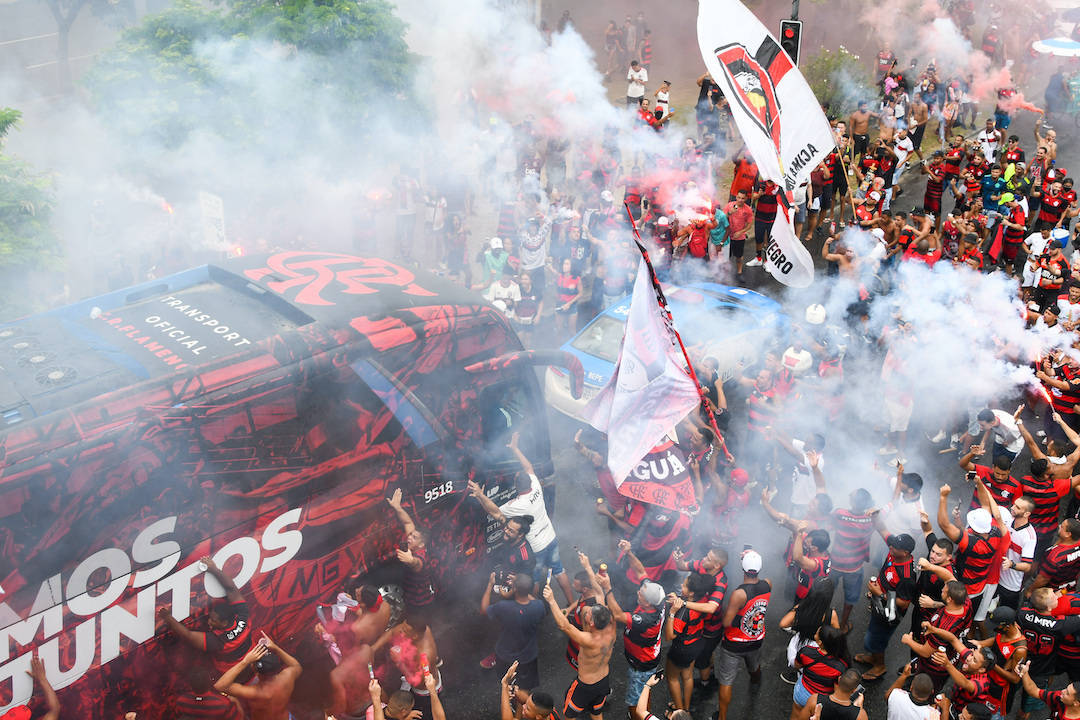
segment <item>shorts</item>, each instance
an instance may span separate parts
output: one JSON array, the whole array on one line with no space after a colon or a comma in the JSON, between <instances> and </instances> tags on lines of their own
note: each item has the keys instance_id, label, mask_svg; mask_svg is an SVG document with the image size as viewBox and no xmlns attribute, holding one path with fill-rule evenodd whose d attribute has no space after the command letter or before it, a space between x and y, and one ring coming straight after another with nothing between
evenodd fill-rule
<instances>
[{"instance_id":1,"label":"shorts","mask_svg":"<svg viewBox=\"0 0 1080 720\"><path fill-rule=\"evenodd\" d=\"M642 670L638 670L629 666L626 693L624 699L625 704L629 707L635 707L645 686L647 680L656 673L656 669Z\"/></svg>"},{"instance_id":2,"label":"shorts","mask_svg":"<svg viewBox=\"0 0 1080 720\"><path fill-rule=\"evenodd\" d=\"M992 448L992 460L996 461L998 457L1005 456L1011 461L1015 460L1018 453L1007 450L1003 445L995 441Z\"/></svg>"},{"instance_id":3,"label":"shorts","mask_svg":"<svg viewBox=\"0 0 1080 720\"><path fill-rule=\"evenodd\" d=\"M1021 704L1021 708L1026 714L1046 707L1042 700L1029 695L1025 692ZM1053 676L1040 676L1030 675L1031 679L1039 689L1047 689Z\"/></svg>"},{"instance_id":4,"label":"shorts","mask_svg":"<svg viewBox=\"0 0 1080 720\"><path fill-rule=\"evenodd\" d=\"M844 572L832 571L831 575L835 581L842 583L844 600L845 605L856 605L863 591L864 585L864 569L853 572Z\"/></svg>"},{"instance_id":5,"label":"shorts","mask_svg":"<svg viewBox=\"0 0 1080 720\"><path fill-rule=\"evenodd\" d=\"M833 202L833 196L832 192L825 192L820 198L820 211L826 211L832 208ZM846 194L846 187L844 191Z\"/></svg>"},{"instance_id":6,"label":"shorts","mask_svg":"<svg viewBox=\"0 0 1080 720\"><path fill-rule=\"evenodd\" d=\"M1007 112L995 112L994 115L996 128L1002 130L1007 129L1011 123L1011 118Z\"/></svg>"},{"instance_id":7,"label":"shorts","mask_svg":"<svg viewBox=\"0 0 1080 720\"><path fill-rule=\"evenodd\" d=\"M729 257L736 260L742 258L744 253L746 240L745 238L738 240L732 240L729 244Z\"/></svg>"},{"instance_id":8,"label":"shorts","mask_svg":"<svg viewBox=\"0 0 1080 720\"><path fill-rule=\"evenodd\" d=\"M997 589L998 607L1009 607L1015 611L1019 610L1021 590L1015 591L1003 588L999 585Z\"/></svg>"},{"instance_id":9,"label":"shorts","mask_svg":"<svg viewBox=\"0 0 1080 720\"><path fill-rule=\"evenodd\" d=\"M701 648L694 663L694 667L701 671L712 666L713 655L721 640L722 636L719 632L714 636L707 635L703 636Z\"/></svg>"},{"instance_id":10,"label":"shorts","mask_svg":"<svg viewBox=\"0 0 1080 720\"><path fill-rule=\"evenodd\" d=\"M754 224L754 235L755 243L758 247L763 246L767 243L769 236L769 232L773 224L773 220L764 221L755 219Z\"/></svg>"},{"instance_id":11,"label":"shorts","mask_svg":"<svg viewBox=\"0 0 1080 720\"><path fill-rule=\"evenodd\" d=\"M697 658L700 651L700 641L696 641L690 645L684 645L678 642L672 644L668 650L667 661L676 667L681 669L685 669L691 667Z\"/></svg>"},{"instance_id":12,"label":"shorts","mask_svg":"<svg viewBox=\"0 0 1080 720\"><path fill-rule=\"evenodd\" d=\"M819 194L819 196L813 198L809 203L808 210L812 212L818 212L821 208L821 202L822 198Z\"/></svg>"},{"instance_id":13,"label":"shorts","mask_svg":"<svg viewBox=\"0 0 1080 720\"><path fill-rule=\"evenodd\" d=\"M587 715L602 715L610 690L609 676L606 676L594 684L584 684L577 677L573 680L566 693L563 712L563 718L575 718Z\"/></svg>"},{"instance_id":14,"label":"shorts","mask_svg":"<svg viewBox=\"0 0 1080 720\"><path fill-rule=\"evenodd\" d=\"M1017 257L1019 250L1022 246L1022 242L1011 242L1006 240L1003 244L1003 256L1006 262L1010 263L1014 263Z\"/></svg>"},{"instance_id":15,"label":"shorts","mask_svg":"<svg viewBox=\"0 0 1080 720\"><path fill-rule=\"evenodd\" d=\"M924 195L923 206L926 211L935 215L935 216L940 215L941 209L941 197L933 197L929 195Z\"/></svg>"},{"instance_id":16,"label":"shorts","mask_svg":"<svg viewBox=\"0 0 1080 720\"><path fill-rule=\"evenodd\" d=\"M796 211L795 221L800 223L805 222L807 215L807 203L803 202L797 206Z\"/></svg>"},{"instance_id":17,"label":"shorts","mask_svg":"<svg viewBox=\"0 0 1080 720\"><path fill-rule=\"evenodd\" d=\"M563 574L565 571L561 563L557 539L551 542L547 547L539 551L535 551L535 557L536 563L533 572L533 581L538 583L546 577L545 569L551 568L553 577Z\"/></svg>"},{"instance_id":18,"label":"shorts","mask_svg":"<svg viewBox=\"0 0 1080 720\"><path fill-rule=\"evenodd\" d=\"M715 674L720 685L727 686L732 686L738 673L740 665L745 665L748 671L752 673L760 670L760 647L744 652L735 652L721 646L718 657L719 661L715 668Z\"/></svg>"},{"instance_id":19,"label":"shorts","mask_svg":"<svg viewBox=\"0 0 1080 720\"><path fill-rule=\"evenodd\" d=\"M890 640L898 625L888 623L871 612L864 640L864 649L871 654L883 654L888 646Z\"/></svg>"},{"instance_id":20,"label":"shorts","mask_svg":"<svg viewBox=\"0 0 1080 720\"><path fill-rule=\"evenodd\" d=\"M805 688L801 673L800 673L793 690L793 703L801 708L806 706L812 694Z\"/></svg>"},{"instance_id":21,"label":"shorts","mask_svg":"<svg viewBox=\"0 0 1080 720\"><path fill-rule=\"evenodd\" d=\"M884 402L886 412L889 419L889 432L902 432L906 431L913 411L913 402L904 403L891 400L886 398Z\"/></svg>"}]
</instances>

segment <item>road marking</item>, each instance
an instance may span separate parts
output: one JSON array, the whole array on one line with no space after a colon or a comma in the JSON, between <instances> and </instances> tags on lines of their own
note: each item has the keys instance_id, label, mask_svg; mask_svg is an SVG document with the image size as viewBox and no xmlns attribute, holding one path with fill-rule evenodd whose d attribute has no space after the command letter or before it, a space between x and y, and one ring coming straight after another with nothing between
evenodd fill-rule
<instances>
[{"instance_id":1,"label":"road marking","mask_svg":"<svg viewBox=\"0 0 1080 720\"><path fill-rule=\"evenodd\" d=\"M23 42L55 37L59 34L54 32L46 34L25 37L12 40L0 41L0 46L3 46Z\"/></svg>"},{"instance_id":2,"label":"road marking","mask_svg":"<svg viewBox=\"0 0 1080 720\"><path fill-rule=\"evenodd\" d=\"M37 69L57 64L58 60L53 60L47 62L30 65L24 67L25 70ZM69 57L68 61L71 62L96 57L98 53L93 53L82 55Z\"/></svg>"}]
</instances>

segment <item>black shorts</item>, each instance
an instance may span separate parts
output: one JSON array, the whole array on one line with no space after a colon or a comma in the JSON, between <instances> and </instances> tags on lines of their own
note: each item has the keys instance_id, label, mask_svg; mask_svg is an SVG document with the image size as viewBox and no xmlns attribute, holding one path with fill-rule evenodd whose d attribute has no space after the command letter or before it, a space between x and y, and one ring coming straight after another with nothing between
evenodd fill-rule
<instances>
[{"instance_id":1,"label":"black shorts","mask_svg":"<svg viewBox=\"0 0 1080 720\"><path fill-rule=\"evenodd\" d=\"M594 684L583 684L578 678L574 679L567 691L564 703L563 718L575 718L587 715L602 715L610 690L609 678L606 676Z\"/></svg>"},{"instance_id":2,"label":"black shorts","mask_svg":"<svg viewBox=\"0 0 1080 720\"><path fill-rule=\"evenodd\" d=\"M744 239L729 241L729 257L732 259L737 260L742 258L744 253L746 240Z\"/></svg>"},{"instance_id":3,"label":"black shorts","mask_svg":"<svg viewBox=\"0 0 1080 720\"><path fill-rule=\"evenodd\" d=\"M861 155L865 154L869 146L869 135L853 134L853 155Z\"/></svg>"},{"instance_id":4,"label":"black shorts","mask_svg":"<svg viewBox=\"0 0 1080 720\"><path fill-rule=\"evenodd\" d=\"M768 240L770 231L774 221L772 220L764 221L755 219L754 224L754 234L755 244L760 247L765 245Z\"/></svg>"},{"instance_id":5,"label":"black shorts","mask_svg":"<svg viewBox=\"0 0 1080 720\"><path fill-rule=\"evenodd\" d=\"M694 662L694 667L700 670L708 668L712 666L712 657L723 636L719 633L714 636L707 635L703 636L701 643L701 648Z\"/></svg>"},{"instance_id":6,"label":"black shorts","mask_svg":"<svg viewBox=\"0 0 1080 720\"><path fill-rule=\"evenodd\" d=\"M823 193L819 198L819 211L823 212L832 208L832 191L830 186L829 192Z\"/></svg>"},{"instance_id":7,"label":"black shorts","mask_svg":"<svg viewBox=\"0 0 1080 720\"><path fill-rule=\"evenodd\" d=\"M701 645L700 639L688 646L678 642L672 644L668 650L667 661L671 663L678 668L683 669L690 667L696 660L700 651Z\"/></svg>"}]
</instances>

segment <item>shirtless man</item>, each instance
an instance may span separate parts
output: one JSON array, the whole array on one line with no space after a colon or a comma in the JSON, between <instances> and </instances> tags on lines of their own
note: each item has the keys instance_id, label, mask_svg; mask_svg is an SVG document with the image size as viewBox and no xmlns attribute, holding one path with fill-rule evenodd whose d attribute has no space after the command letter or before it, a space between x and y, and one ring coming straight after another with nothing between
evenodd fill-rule
<instances>
[{"instance_id":1,"label":"shirtless man","mask_svg":"<svg viewBox=\"0 0 1080 720\"><path fill-rule=\"evenodd\" d=\"M290 720L288 705L295 683L302 671L300 663L271 640L266 634L262 632L262 640L246 653L242 659L226 671L213 686L215 690L247 702L251 720ZM253 664L260 682L252 685L244 685L235 681Z\"/></svg>"},{"instance_id":2,"label":"shirtless man","mask_svg":"<svg viewBox=\"0 0 1080 720\"><path fill-rule=\"evenodd\" d=\"M361 585L354 590L355 599L360 603L357 609L362 611L357 619L351 623L350 630L357 645L369 645L377 641L386 629L390 619L392 609L389 603L385 601L377 589L371 586Z\"/></svg>"},{"instance_id":3,"label":"shirtless man","mask_svg":"<svg viewBox=\"0 0 1080 720\"><path fill-rule=\"evenodd\" d=\"M921 160L921 147L929 118L929 107L923 100L920 93L915 93L910 110L910 125L909 129L911 136L912 143L916 152L919 153Z\"/></svg>"},{"instance_id":4,"label":"shirtless man","mask_svg":"<svg viewBox=\"0 0 1080 720\"><path fill-rule=\"evenodd\" d=\"M1045 155L1048 160L1055 161L1057 152L1056 135L1056 131L1052 129L1047 130L1045 135L1040 134L1044 117L1040 115L1036 123L1034 130L1034 136L1037 147L1045 148Z\"/></svg>"},{"instance_id":5,"label":"shirtless man","mask_svg":"<svg viewBox=\"0 0 1080 720\"><path fill-rule=\"evenodd\" d=\"M839 267L840 274L849 277L855 277L855 253L843 243L842 239L834 234L826 239L823 245L821 253L823 259L829 262L835 262Z\"/></svg>"},{"instance_id":6,"label":"shirtless man","mask_svg":"<svg viewBox=\"0 0 1080 720\"><path fill-rule=\"evenodd\" d=\"M593 720L601 720L610 690L609 679L609 664L616 637L616 627L610 610L604 605L592 606L582 613L583 628L579 630L571 624L559 606L549 585L543 587L543 596L549 607L558 628L579 646L578 675L568 688L564 702L563 717L570 719L588 715Z\"/></svg>"},{"instance_id":7,"label":"shirtless man","mask_svg":"<svg viewBox=\"0 0 1080 720\"><path fill-rule=\"evenodd\" d=\"M330 673L331 699L327 712L337 718L362 717L371 701L369 689L370 677L368 669L373 661L373 654L369 645L365 644L359 646L352 652L344 656L341 661Z\"/></svg>"},{"instance_id":8,"label":"shirtless man","mask_svg":"<svg viewBox=\"0 0 1080 720\"><path fill-rule=\"evenodd\" d=\"M853 154L860 157L866 153L869 147L869 121L872 116L879 116L879 114L868 110L868 103L865 101L859 101L857 110L852 112L849 117L849 121L850 129L854 144Z\"/></svg>"}]
</instances>

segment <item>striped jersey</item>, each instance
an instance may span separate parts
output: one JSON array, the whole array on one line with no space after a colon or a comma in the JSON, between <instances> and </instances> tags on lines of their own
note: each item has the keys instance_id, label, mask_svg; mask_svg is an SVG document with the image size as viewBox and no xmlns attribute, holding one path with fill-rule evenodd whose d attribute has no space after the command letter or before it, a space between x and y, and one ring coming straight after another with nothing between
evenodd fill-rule
<instances>
[{"instance_id":1,"label":"striped jersey","mask_svg":"<svg viewBox=\"0 0 1080 720\"><path fill-rule=\"evenodd\" d=\"M672 627L675 635L669 653L676 647L691 648L698 646L703 637L705 613L693 610L685 605L674 613Z\"/></svg>"},{"instance_id":2,"label":"striped jersey","mask_svg":"<svg viewBox=\"0 0 1080 720\"><path fill-rule=\"evenodd\" d=\"M973 596L980 593L990 578L994 558L998 555L1004 540L1000 528L994 525L986 537L977 534L969 528L965 530L957 546L956 563L959 571L958 580L967 587L969 595Z\"/></svg>"},{"instance_id":3,"label":"striped jersey","mask_svg":"<svg viewBox=\"0 0 1080 720\"><path fill-rule=\"evenodd\" d=\"M638 605L633 612L624 613L624 654L630 667L636 670L652 670L658 665L662 640L661 630L665 617L665 610L663 605L659 608L647 610Z\"/></svg>"},{"instance_id":4,"label":"striped jersey","mask_svg":"<svg viewBox=\"0 0 1080 720\"><path fill-rule=\"evenodd\" d=\"M975 464L974 468L977 475L983 482L996 503L1003 508L1009 508L1015 500L1022 495L1022 489L1020 481L1010 475L1004 481L998 481L994 475L993 470L987 466ZM973 490L972 499L968 509L975 509L981 507L978 499L977 490Z\"/></svg>"},{"instance_id":5,"label":"striped jersey","mask_svg":"<svg viewBox=\"0 0 1080 720\"><path fill-rule=\"evenodd\" d=\"M833 525L831 552L832 569L837 572L847 573L859 571L869 558L870 541L875 532L872 515L855 513L847 509L835 509L832 515Z\"/></svg>"},{"instance_id":6,"label":"striped jersey","mask_svg":"<svg viewBox=\"0 0 1080 720\"><path fill-rule=\"evenodd\" d=\"M1075 588L1077 576L1080 572L1080 542L1067 545L1056 544L1049 549L1039 568L1039 572L1047 577L1047 585L1056 588Z\"/></svg>"},{"instance_id":7,"label":"striped jersey","mask_svg":"<svg viewBox=\"0 0 1080 720\"><path fill-rule=\"evenodd\" d=\"M1040 536L1055 532L1057 525L1060 500L1071 492L1071 485L1069 477L1056 479L1051 478L1037 479L1030 476L1024 476L1021 482L1023 494L1031 498L1035 506L1030 517L1030 522Z\"/></svg>"},{"instance_id":8,"label":"striped jersey","mask_svg":"<svg viewBox=\"0 0 1080 720\"><path fill-rule=\"evenodd\" d=\"M717 610L713 613L706 615L704 619L704 631L707 636L714 637L722 631L723 625L724 601L728 585L727 573L722 569L717 573L707 573L702 567L702 561L695 561L689 565L692 572L714 575L714 588L704 602L716 602Z\"/></svg>"},{"instance_id":9,"label":"striped jersey","mask_svg":"<svg viewBox=\"0 0 1080 720\"><path fill-rule=\"evenodd\" d=\"M810 693L826 696L832 693L839 678L847 669L847 665L842 659L828 655L825 651L816 645L811 644L803 647L798 653L796 660L796 665L801 667L803 687Z\"/></svg>"},{"instance_id":10,"label":"striped jersey","mask_svg":"<svg viewBox=\"0 0 1080 720\"><path fill-rule=\"evenodd\" d=\"M928 621L932 626L949 632L963 640L972 624L974 610L970 600L965 600L963 607L957 612L949 612L946 607L938 609L929 617ZM926 673L943 682L943 678L948 674L945 667L934 662L929 658L919 658L918 671ZM924 641L932 646L936 644L936 649L945 653L950 662L955 662L958 658L958 654L955 649L935 635L928 633L924 635Z\"/></svg>"},{"instance_id":11,"label":"striped jersey","mask_svg":"<svg viewBox=\"0 0 1080 720\"><path fill-rule=\"evenodd\" d=\"M803 600L808 594L814 582L819 579L829 575L831 568L831 559L827 553L821 556L812 558L806 558L814 561L814 565L813 569L809 571L805 570L801 564L796 565L797 569L795 593L796 602Z\"/></svg>"}]
</instances>

